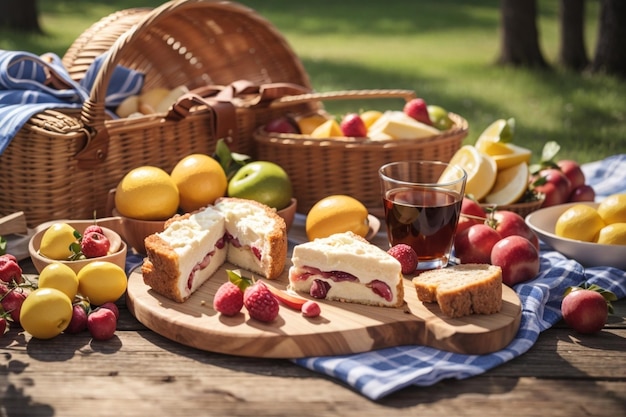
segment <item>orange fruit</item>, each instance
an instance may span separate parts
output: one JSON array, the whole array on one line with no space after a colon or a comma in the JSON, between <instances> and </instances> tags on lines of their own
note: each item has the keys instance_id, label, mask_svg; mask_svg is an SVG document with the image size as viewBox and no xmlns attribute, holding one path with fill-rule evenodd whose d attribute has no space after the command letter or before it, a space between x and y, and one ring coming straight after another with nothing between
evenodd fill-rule
<instances>
[{"instance_id":1,"label":"orange fruit","mask_svg":"<svg viewBox=\"0 0 626 417\"><path fill-rule=\"evenodd\" d=\"M177 212L180 200L178 188L168 173L158 167L150 166L141 166L128 172L117 185L115 196L115 206L119 213L123 216L141 220L164 220L169 218Z\"/></svg>"},{"instance_id":2,"label":"orange fruit","mask_svg":"<svg viewBox=\"0 0 626 417\"><path fill-rule=\"evenodd\" d=\"M178 189L180 198L180 207L186 212L190 212L214 203L216 199L225 195L228 184L228 180L224 171L220 164L213 158L204 154L192 154L180 160L171 172L171 177Z\"/></svg>"},{"instance_id":3,"label":"orange fruit","mask_svg":"<svg viewBox=\"0 0 626 417\"><path fill-rule=\"evenodd\" d=\"M320 139L334 137L340 137L344 135L339 124L335 119L329 119L318 126L312 131L310 135L312 138L316 138Z\"/></svg>"},{"instance_id":4,"label":"orange fruit","mask_svg":"<svg viewBox=\"0 0 626 417\"><path fill-rule=\"evenodd\" d=\"M325 116L318 114L314 114L308 116L302 117L297 120L297 123L300 130L301 134L308 135L312 133L318 126L327 121L327 119Z\"/></svg>"}]
</instances>

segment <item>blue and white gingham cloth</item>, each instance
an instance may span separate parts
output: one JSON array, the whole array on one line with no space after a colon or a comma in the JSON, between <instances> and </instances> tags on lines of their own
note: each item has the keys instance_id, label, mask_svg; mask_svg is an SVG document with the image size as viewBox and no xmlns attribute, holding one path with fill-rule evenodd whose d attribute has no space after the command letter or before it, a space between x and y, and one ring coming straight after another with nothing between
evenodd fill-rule
<instances>
[{"instance_id":1,"label":"blue and white gingham cloth","mask_svg":"<svg viewBox=\"0 0 626 417\"><path fill-rule=\"evenodd\" d=\"M522 303L522 317L519 330L513 341L505 349L486 355L471 355L457 354L423 346L403 346L350 355L295 359L295 363L309 369L337 378L370 399L376 400L410 385L429 386L445 379L463 379L481 374L521 355L531 348L541 332L549 328L561 319L560 306L565 288L586 282L596 284L613 292L620 299L626 297L626 272L615 268L604 267L584 268L577 262L569 259L541 243L541 265L539 275L533 280L514 287ZM626 155L616 155L600 161L584 165L583 169L588 183L594 187L598 200L616 192L626 192Z\"/></svg>"},{"instance_id":2,"label":"blue and white gingham cloth","mask_svg":"<svg viewBox=\"0 0 626 417\"><path fill-rule=\"evenodd\" d=\"M31 116L48 109L80 108L88 96L105 56L104 54L96 58L80 82L73 81L57 55L50 53L39 56L26 52L0 50L0 156L13 138ZM110 79L105 102L105 107L115 107L130 95L139 94L143 85L143 74L117 65ZM48 82L51 78L56 80L56 87Z\"/></svg>"}]
</instances>

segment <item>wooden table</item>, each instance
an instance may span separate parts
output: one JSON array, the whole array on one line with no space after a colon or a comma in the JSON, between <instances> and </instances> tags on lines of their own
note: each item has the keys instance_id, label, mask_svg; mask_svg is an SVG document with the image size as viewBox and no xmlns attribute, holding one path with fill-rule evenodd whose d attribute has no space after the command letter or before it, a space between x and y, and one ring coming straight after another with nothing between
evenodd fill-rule
<instances>
[{"instance_id":1,"label":"wooden table","mask_svg":"<svg viewBox=\"0 0 626 417\"><path fill-rule=\"evenodd\" d=\"M313 372L285 360L245 358L205 352L175 343L148 330L129 313L122 298L118 303L121 313L116 336L107 342L92 341L87 331L79 335L63 335L47 341L37 340L15 329L0 338L0 417L29 416L186 416L190 415L241 416L456 416L465 415L482 416L626 416L626 299L615 303L616 315L610 317L606 327L599 335L581 336L561 324L544 332L529 352L482 375L465 380L446 380L429 387L409 387L374 403L338 381Z\"/></svg>"}]
</instances>

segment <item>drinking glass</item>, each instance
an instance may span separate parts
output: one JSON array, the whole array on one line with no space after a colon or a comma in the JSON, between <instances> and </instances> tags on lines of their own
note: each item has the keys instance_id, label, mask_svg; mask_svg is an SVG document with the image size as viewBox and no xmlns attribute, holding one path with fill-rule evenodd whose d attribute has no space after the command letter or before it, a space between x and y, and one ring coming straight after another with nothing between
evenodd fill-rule
<instances>
[{"instance_id":1,"label":"drinking glass","mask_svg":"<svg viewBox=\"0 0 626 417\"><path fill-rule=\"evenodd\" d=\"M400 161L386 164L379 169L388 239L391 246L403 243L412 247L418 255L418 270L444 268L448 263L462 204L467 176L464 170L458 166L438 161Z\"/></svg>"}]
</instances>

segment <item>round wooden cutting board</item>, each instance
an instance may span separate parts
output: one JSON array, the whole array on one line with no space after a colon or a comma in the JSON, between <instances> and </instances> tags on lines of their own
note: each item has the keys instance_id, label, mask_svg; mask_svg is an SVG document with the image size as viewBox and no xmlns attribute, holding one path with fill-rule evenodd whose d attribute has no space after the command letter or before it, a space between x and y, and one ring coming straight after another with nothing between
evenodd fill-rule
<instances>
[{"instance_id":1,"label":"round wooden cutting board","mask_svg":"<svg viewBox=\"0 0 626 417\"><path fill-rule=\"evenodd\" d=\"M449 319L442 314L436 304L424 304L417 299L415 290L409 278L405 278L405 305L400 308L375 307L355 304L318 300L322 311L318 318L305 318L300 312L281 305L279 315L274 322L267 324L251 319L245 310L233 317L222 316L212 309L213 297L218 287L227 280L226 269L237 269L234 265L224 264L217 273L184 303L177 303L156 293L144 283L141 273L137 271L130 274L126 299L130 311L141 323L162 336L185 345L208 351L243 356L277 358L293 358L358 353L388 347L414 344L425 345L457 353L484 354L502 349L513 339L519 327L521 316L521 303L516 293L507 286L503 286L503 307L500 313L489 315L474 315L458 319ZM287 273L290 261L279 279L266 282L284 290L288 282Z\"/></svg>"}]
</instances>

